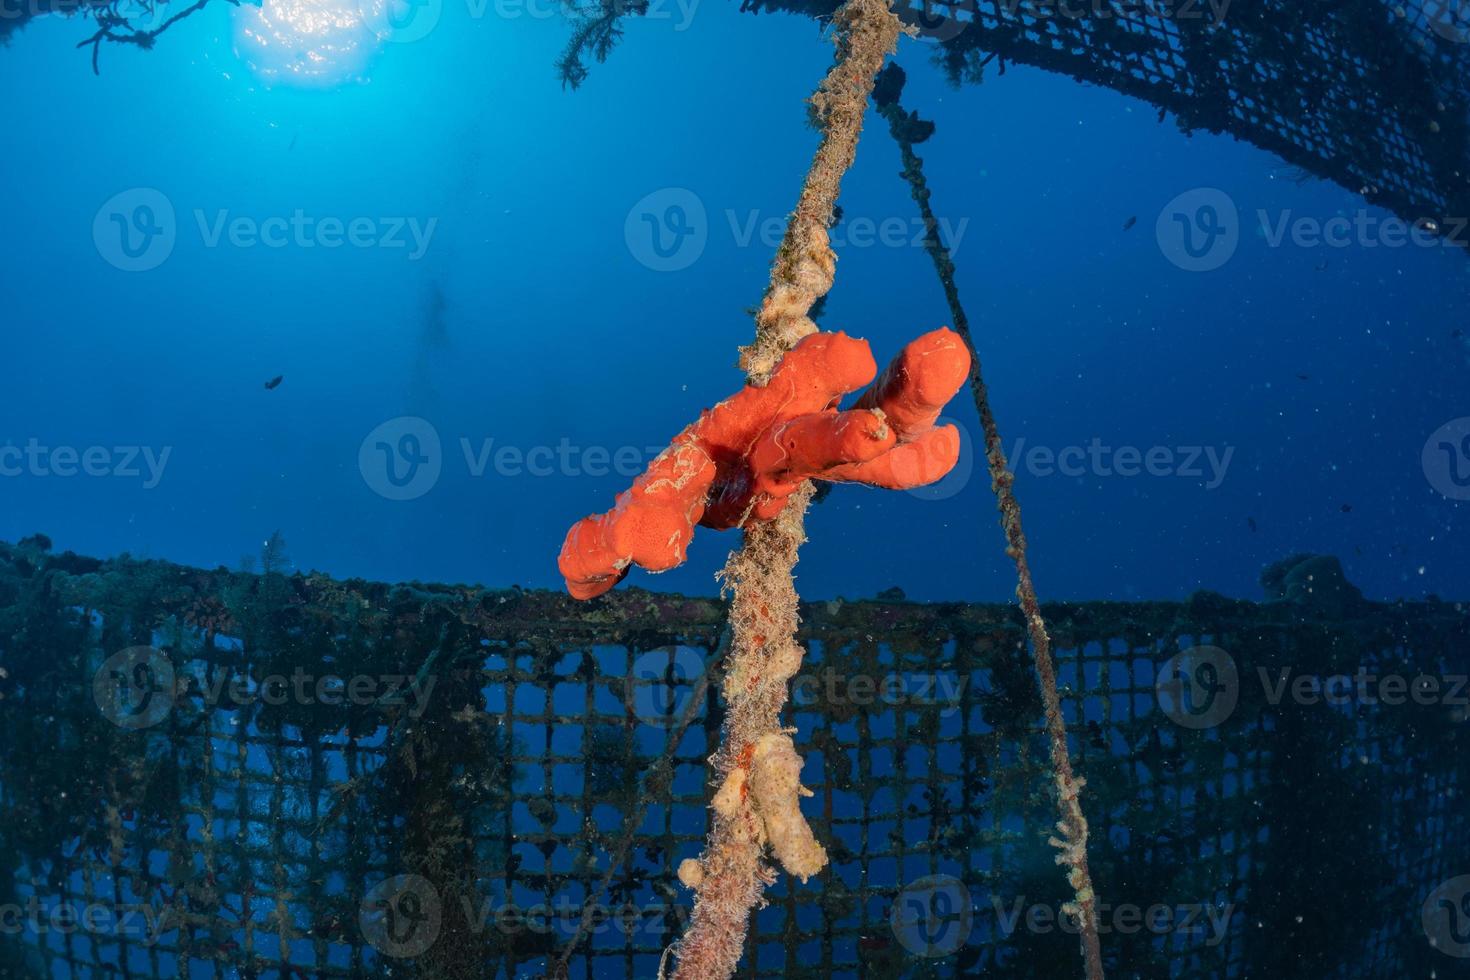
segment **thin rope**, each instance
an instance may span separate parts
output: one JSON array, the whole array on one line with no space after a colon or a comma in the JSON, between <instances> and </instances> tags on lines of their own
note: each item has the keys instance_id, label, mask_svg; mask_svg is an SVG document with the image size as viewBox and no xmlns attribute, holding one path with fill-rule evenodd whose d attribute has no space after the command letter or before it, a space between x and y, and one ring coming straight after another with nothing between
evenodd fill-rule
<instances>
[{"instance_id":1,"label":"thin rope","mask_svg":"<svg viewBox=\"0 0 1470 980\"><path fill-rule=\"evenodd\" d=\"M985 440L987 462L1010 557L1015 562L1018 583L1016 593L1024 614L1041 691L1060 817L1056 826L1060 836L1049 839L1060 851L1056 861L1065 866L1076 898L1063 909L1078 920L1087 980L1103 980L1104 975L1098 933L1097 904L1087 860L1088 826L1078 798L1085 781L1073 773L1058 691L1050 636L1042 616L1028 560L1020 506L1014 492L1014 475L1009 468L982 374L979 354L954 280L955 266L949 250L941 239L920 157L914 152L914 139L927 139L934 126L903 110L898 100L902 85L902 71L895 63L886 71L878 106L900 148L904 166L902 173L921 212L925 230L925 247L937 270L956 329L971 351L971 385Z\"/></svg>"}]
</instances>

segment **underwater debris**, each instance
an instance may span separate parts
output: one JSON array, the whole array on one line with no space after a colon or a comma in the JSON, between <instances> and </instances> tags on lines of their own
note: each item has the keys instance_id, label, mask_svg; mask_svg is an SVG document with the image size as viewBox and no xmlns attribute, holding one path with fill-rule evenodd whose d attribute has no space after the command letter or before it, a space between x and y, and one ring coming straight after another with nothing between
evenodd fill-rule
<instances>
[{"instance_id":1,"label":"underwater debris","mask_svg":"<svg viewBox=\"0 0 1470 980\"><path fill-rule=\"evenodd\" d=\"M872 380L877 370L867 343L840 333L816 333L805 338L779 362L766 387L749 385L687 427L618 500L613 510L578 521L567 534L558 563L570 593L581 600L597 597L615 586L635 565L656 573L682 564L696 524L721 529L774 519L810 478L901 490L924 485L946 476L958 460L960 447L957 427L934 425L941 410L963 384L971 366L968 351L957 335L943 327L910 343L850 411L835 410L838 399Z\"/></svg>"},{"instance_id":2,"label":"underwater debris","mask_svg":"<svg viewBox=\"0 0 1470 980\"><path fill-rule=\"evenodd\" d=\"M1363 604L1364 598L1360 590L1348 581L1340 560L1334 556L1298 554L1274 563L1263 572L1260 580L1268 601L1289 603L1325 616L1344 617Z\"/></svg>"}]
</instances>

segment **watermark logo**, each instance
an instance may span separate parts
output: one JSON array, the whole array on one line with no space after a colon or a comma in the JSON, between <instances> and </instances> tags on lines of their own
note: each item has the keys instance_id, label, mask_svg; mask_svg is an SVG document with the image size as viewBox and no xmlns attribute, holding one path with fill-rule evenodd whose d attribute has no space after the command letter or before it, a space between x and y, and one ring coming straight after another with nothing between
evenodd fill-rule
<instances>
[{"instance_id":1,"label":"watermark logo","mask_svg":"<svg viewBox=\"0 0 1470 980\"><path fill-rule=\"evenodd\" d=\"M910 953L927 958L938 958L953 954L967 941L974 924L974 912L969 891L962 882L952 876L940 874L922 878L905 887L895 899L890 915L890 921L897 939Z\"/></svg>"},{"instance_id":2,"label":"watermark logo","mask_svg":"<svg viewBox=\"0 0 1470 980\"><path fill-rule=\"evenodd\" d=\"M1240 217L1235 203L1224 191L1214 188L1200 188L1183 193L1171 201L1161 211L1156 223L1156 239L1165 257L1178 268L1192 272L1209 272L1224 266L1236 254L1240 241Z\"/></svg>"},{"instance_id":3,"label":"watermark logo","mask_svg":"<svg viewBox=\"0 0 1470 980\"><path fill-rule=\"evenodd\" d=\"M172 447L124 446L103 446L47 445L32 436L23 447L8 442L0 448L0 478L74 478L78 476L138 480L144 490L152 490L160 485L173 451Z\"/></svg>"},{"instance_id":4,"label":"watermark logo","mask_svg":"<svg viewBox=\"0 0 1470 980\"><path fill-rule=\"evenodd\" d=\"M665 188L646 195L631 208L625 221L625 241L632 256L647 268L659 272L675 272L688 268L702 255L709 238L709 222L704 204L696 194L686 188Z\"/></svg>"},{"instance_id":5,"label":"watermark logo","mask_svg":"<svg viewBox=\"0 0 1470 980\"><path fill-rule=\"evenodd\" d=\"M948 717L961 710L963 693L969 678L953 673L897 672L879 676L865 673L848 673L825 667L813 672L803 673L792 680L790 700L792 705L804 708L816 705L869 709L880 706L884 708L938 709L940 717Z\"/></svg>"},{"instance_id":6,"label":"watermark logo","mask_svg":"<svg viewBox=\"0 0 1470 980\"><path fill-rule=\"evenodd\" d=\"M1156 695L1161 709L1166 716L1182 727L1198 730L1216 727L1232 715L1237 705L1240 693L1240 682L1236 662L1225 650L1211 646L1198 646L1182 651L1170 658L1160 669L1156 682Z\"/></svg>"},{"instance_id":7,"label":"watermark logo","mask_svg":"<svg viewBox=\"0 0 1470 980\"><path fill-rule=\"evenodd\" d=\"M678 723L695 692L695 685L705 670L704 656L697 649L682 645L661 647L645 652L634 660L629 673L633 713L644 723L659 727L672 727Z\"/></svg>"},{"instance_id":8,"label":"watermark logo","mask_svg":"<svg viewBox=\"0 0 1470 980\"><path fill-rule=\"evenodd\" d=\"M359 912L359 923L363 936L370 945L386 956L398 959L412 959L426 952L438 938L442 922L442 906L439 894L429 881L418 875L406 874L387 879L375 887L364 897Z\"/></svg>"},{"instance_id":9,"label":"watermark logo","mask_svg":"<svg viewBox=\"0 0 1470 980\"><path fill-rule=\"evenodd\" d=\"M1470 958L1470 875L1462 875L1447 881L1432 892L1422 907L1422 921L1425 932L1432 946L1447 955L1457 958Z\"/></svg>"},{"instance_id":10,"label":"watermark logo","mask_svg":"<svg viewBox=\"0 0 1470 980\"><path fill-rule=\"evenodd\" d=\"M828 229L829 245L839 251L880 247L887 249L926 249L931 243L930 231L921 217L875 216L849 213ZM724 209L723 214L732 242L741 249L757 246L764 252L782 247L790 222L789 216L764 215L760 210L747 210L743 214L733 209ZM939 215L932 235L949 250L951 256L958 256L971 220L967 216L954 219Z\"/></svg>"},{"instance_id":11,"label":"watermark logo","mask_svg":"<svg viewBox=\"0 0 1470 980\"><path fill-rule=\"evenodd\" d=\"M1095 908L1098 935L1150 933L1161 936L1176 935L1192 939L1204 936L1204 947L1216 947L1226 938L1235 909L1235 904L1215 905L1193 904L1174 905L1156 904L1145 907L1129 903L1114 904L1099 902ZM991 902L1001 936L1012 937L1019 929L1039 936L1058 931L1076 935L1080 924L1075 912L1047 904L1029 904L1023 895L1008 906L998 897L992 895Z\"/></svg>"},{"instance_id":12,"label":"watermark logo","mask_svg":"<svg viewBox=\"0 0 1470 980\"><path fill-rule=\"evenodd\" d=\"M1141 447L1128 445L1113 446L1094 436L1086 445L1079 444L1057 448L1039 445L1029 446L1024 438L1016 439L1008 455L1012 472L1042 478L1058 475L1074 479L1084 477L1133 479L1142 477L1177 478L1201 481L1205 490L1213 490L1224 484L1236 447L1195 445Z\"/></svg>"},{"instance_id":13,"label":"watermark logo","mask_svg":"<svg viewBox=\"0 0 1470 980\"><path fill-rule=\"evenodd\" d=\"M938 4L930 0L924 0L918 8L907 7L899 12L900 20L906 25L915 29L920 40L936 44L942 44L952 40L965 31L977 16L976 0L956 0L952 3Z\"/></svg>"},{"instance_id":14,"label":"watermark logo","mask_svg":"<svg viewBox=\"0 0 1470 980\"><path fill-rule=\"evenodd\" d=\"M1453 43L1460 44L1470 43L1470 0L1429 0L1423 8L1431 29L1439 36Z\"/></svg>"},{"instance_id":15,"label":"watermark logo","mask_svg":"<svg viewBox=\"0 0 1470 980\"><path fill-rule=\"evenodd\" d=\"M205 248L215 249L225 245L240 249L263 247L270 249L336 249L346 247L361 249L405 250L408 261L418 261L428 252L438 223L436 216L423 220L413 216L357 217L346 219L334 216L317 217L297 207L290 215L274 215L262 219L245 215L231 216L230 210L217 210L212 215L199 208L193 211L195 225Z\"/></svg>"},{"instance_id":16,"label":"watermark logo","mask_svg":"<svg viewBox=\"0 0 1470 980\"><path fill-rule=\"evenodd\" d=\"M389 500L408 501L422 497L435 487L442 473L443 455L439 434L432 424L423 418L406 416L388 420L369 433L359 448L358 463L363 479L374 492Z\"/></svg>"},{"instance_id":17,"label":"watermark logo","mask_svg":"<svg viewBox=\"0 0 1470 980\"><path fill-rule=\"evenodd\" d=\"M1422 672L1412 677L1398 673L1373 673L1364 665L1351 675L1340 673L1324 677L1313 673L1295 674L1291 667L1279 667L1273 671L1261 665L1256 671L1268 703L1274 707L1289 699L1291 703L1306 706L1325 704L1337 707L1372 706L1400 707L1410 704L1423 707L1441 706L1462 709L1470 706L1466 691L1470 684L1470 675L1453 675L1433 676Z\"/></svg>"},{"instance_id":18,"label":"watermark logo","mask_svg":"<svg viewBox=\"0 0 1470 980\"><path fill-rule=\"evenodd\" d=\"M1393 214L1385 216L1366 209L1359 209L1351 215L1339 214L1325 220L1312 216L1298 216L1289 208L1274 216L1264 208L1256 211L1258 234L1269 248L1279 249L1287 245L1302 249L1330 248L1340 250L1355 247L1367 250L1383 248L1396 249L1412 246L1420 248L1457 248L1470 247L1466 234L1470 219L1449 217L1438 219L1422 217L1410 222Z\"/></svg>"},{"instance_id":19,"label":"watermark logo","mask_svg":"<svg viewBox=\"0 0 1470 980\"><path fill-rule=\"evenodd\" d=\"M179 702L197 699L206 707L230 709L259 704L275 707L291 704L309 706L403 707L410 718L423 716L439 678L434 675L418 676L402 674L317 675L297 666L291 674L273 673L258 678L244 669L212 669L205 672L176 671L168 655L152 647L133 647L110 656L93 676L93 695L102 715L120 727L139 730L160 724Z\"/></svg>"},{"instance_id":20,"label":"watermark logo","mask_svg":"<svg viewBox=\"0 0 1470 980\"><path fill-rule=\"evenodd\" d=\"M288 214L259 217L232 214L227 208L210 212L197 207L192 210L193 228L204 248L335 249L340 248L402 250L409 261L418 261L427 253L438 225L438 217L392 216L358 216L348 218L312 215L299 207ZM182 229L171 200L153 188L133 188L111 197L98 211L93 222L93 241L101 257L115 267L127 272L145 272L161 266L173 253Z\"/></svg>"},{"instance_id":21,"label":"watermark logo","mask_svg":"<svg viewBox=\"0 0 1470 980\"><path fill-rule=\"evenodd\" d=\"M68 899L46 900L37 895L31 895L25 905L14 903L0 905L0 935L13 936L29 934L45 942L48 938L83 934L94 938L135 941L146 947L152 947L164 932L172 928L172 908L157 910L145 903L112 904L101 902L80 903Z\"/></svg>"},{"instance_id":22,"label":"watermark logo","mask_svg":"<svg viewBox=\"0 0 1470 980\"><path fill-rule=\"evenodd\" d=\"M1435 490L1448 499L1460 501L1470 501L1470 416L1448 422L1429 437L1422 451L1421 460L1426 477Z\"/></svg>"},{"instance_id":23,"label":"watermark logo","mask_svg":"<svg viewBox=\"0 0 1470 980\"><path fill-rule=\"evenodd\" d=\"M176 677L172 662L163 652L153 647L139 646L123 650L107 658L94 675L92 688L94 699L103 716L120 728L135 730L150 728L162 722L170 713L175 703Z\"/></svg>"},{"instance_id":24,"label":"watermark logo","mask_svg":"<svg viewBox=\"0 0 1470 980\"><path fill-rule=\"evenodd\" d=\"M126 272L142 272L155 269L168 259L176 245L178 229L173 205L163 193L153 188L132 188L110 198L96 213L93 225L94 244L102 258L114 267Z\"/></svg>"},{"instance_id":25,"label":"watermark logo","mask_svg":"<svg viewBox=\"0 0 1470 980\"><path fill-rule=\"evenodd\" d=\"M443 0L360 0L359 9L363 22L379 39L392 43L412 43L424 39L436 28L443 14Z\"/></svg>"},{"instance_id":26,"label":"watermark logo","mask_svg":"<svg viewBox=\"0 0 1470 980\"><path fill-rule=\"evenodd\" d=\"M687 905L656 902L641 904L627 901L619 905L610 905L599 902L578 903L563 895L554 902L524 906L486 901L477 902L470 896L461 896L463 916L473 934L480 934L492 928L500 934L509 937L593 937L609 935L658 937L667 935L671 923L681 929L687 923L690 909Z\"/></svg>"},{"instance_id":27,"label":"watermark logo","mask_svg":"<svg viewBox=\"0 0 1470 980\"><path fill-rule=\"evenodd\" d=\"M967 428L954 419L942 417L937 420L936 426L954 425L959 435L960 452L956 464L942 479L928 484L910 488L906 492L923 500L936 501L952 498L963 491L968 485L973 475L975 465L974 446ZM897 457L903 461L894 468L901 471L907 463L907 457ZM916 472L928 468L915 466Z\"/></svg>"}]
</instances>

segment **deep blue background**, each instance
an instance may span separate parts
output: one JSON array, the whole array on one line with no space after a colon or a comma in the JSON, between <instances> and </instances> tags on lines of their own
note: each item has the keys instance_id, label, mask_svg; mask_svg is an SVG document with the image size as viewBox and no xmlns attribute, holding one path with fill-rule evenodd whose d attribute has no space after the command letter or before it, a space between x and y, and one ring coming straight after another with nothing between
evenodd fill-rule
<instances>
[{"instance_id":1,"label":"deep blue background","mask_svg":"<svg viewBox=\"0 0 1470 980\"><path fill-rule=\"evenodd\" d=\"M782 217L792 205L815 142L802 103L832 58L813 22L742 14L727 0L702 0L692 12L629 22L626 40L577 93L563 91L552 68L570 29L553 15L474 16L463 0L447 0L439 26L421 41L385 45L365 82L313 88L270 86L236 54L235 18L253 15L218 3L167 32L154 51L104 48L101 78L91 75L80 22L48 17L29 25L0 56L9 153L0 154L5 272L0 444L172 447L163 482L150 490L127 478L0 477L0 538L45 531L63 548L233 566L279 528L296 567L340 575L556 586L555 554L571 521L610 504L624 477L470 475L458 444L656 446L740 383L734 349L749 339L773 250L759 239L742 245L730 225ZM1143 103L1020 67L956 91L929 64L926 44L905 39L898 58L911 74L905 102L938 122L938 135L922 148L940 216L966 224L955 255L1007 444L1234 447L1230 468L1216 489L1188 477L1020 476L1039 590L1048 598L1179 597L1201 587L1252 597L1263 565L1297 549L1341 554L1352 579L1374 596L1468 595L1467 509L1433 490L1419 459L1430 432L1470 412L1467 279L1468 257L1457 249L1271 247L1254 232L1256 210L1325 219L1364 208L1357 196L1320 182L1297 187L1277 159L1224 137L1185 137ZM1008 599L1012 584L983 471L944 499L841 488L812 514L798 582L807 597L864 596L897 584L913 598ZM844 247L824 326L869 338L883 362L906 340L949 319L926 255L907 245ZM428 254L412 262L404 249L205 248L193 212L264 219L302 209L312 217L438 219ZM1234 259L1213 273L1185 273L1166 260L1153 228L1168 201L1196 187L1221 187L1239 204L1246 229ZM444 440L443 476L429 494L405 503L377 496L359 471L358 446L380 422L410 413L430 420ZM105 201L138 186L159 189L178 212L178 244L160 268L136 274L113 268L94 245L93 221ZM689 188L706 208L708 246L688 269L659 273L639 262L624 233L634 203L666 187ZM841 200L848 219L913 219L896 147L881 122L870 125ZM685 569L636 584L706 593L735 536L702 532ZM440 343L426 324L435 288L445 300ZM973 434L974 412L963 393L952 414Z\"/></svg>"}]
</instances>

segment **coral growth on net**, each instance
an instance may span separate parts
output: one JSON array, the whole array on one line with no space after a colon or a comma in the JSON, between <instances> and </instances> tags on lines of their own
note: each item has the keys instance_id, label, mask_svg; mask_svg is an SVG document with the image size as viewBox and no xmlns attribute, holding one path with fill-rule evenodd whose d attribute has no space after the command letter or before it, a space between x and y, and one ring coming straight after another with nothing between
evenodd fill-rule
<instances>
[{"instance_id":1,"label":"coral growth on net","mask_svg":"<svg viewBox=\"0 0 1470 980\"><path fill-rule=\"evenodd\" d=\"M581 520L567 535L558 564L572 596L586 600L610 590L636 565L656 573L683 563L696 525L723 529L776 518L794 492L810 479L903 489L929 484L947 475L959 457L959 435L953 426L936 426L937 416L969 376L970 358L966 345L953 331L942 327L911 342L850 410L837 409L843 396L873 381L877 368L867 342L839 333L811 333L779 361L764 387L751 384L706 412L672 441L608 512Z\"/></svg>"}]
</instances>

